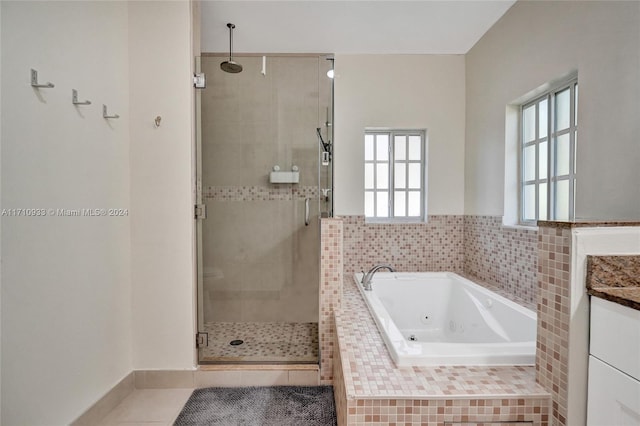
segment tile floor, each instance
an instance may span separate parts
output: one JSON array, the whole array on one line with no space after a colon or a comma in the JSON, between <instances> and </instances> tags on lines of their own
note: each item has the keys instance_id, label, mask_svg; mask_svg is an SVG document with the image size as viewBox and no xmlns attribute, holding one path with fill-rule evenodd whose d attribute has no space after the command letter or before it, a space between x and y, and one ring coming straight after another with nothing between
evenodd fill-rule
<instances>
[{"instance_id":1,"label":"tile floor","mask_svg":"<svg viewBox=\"0 0 640 426\"><path fill-rule=\"evenodd\" d=\"M204 324L204 330L208 335L208 346L200 349L200 362L277 362L316 363L318 359L318 323L271 323L245 322L241 323L223 322L212 322ZM234 346L229 343L237 339L243 340L242 345Z\"/></svg>"},{"instance_id":2,"label":"tile floor","mask_svg":"<svg viewBox=\"0 0 640 426\"><path fill-rule=\"evenodd\" d=\"M186 389L136 389L106 416L99 426L163 426L172 425L186 402L193 391L190 387Z\"/></svg>"}]
</instances>

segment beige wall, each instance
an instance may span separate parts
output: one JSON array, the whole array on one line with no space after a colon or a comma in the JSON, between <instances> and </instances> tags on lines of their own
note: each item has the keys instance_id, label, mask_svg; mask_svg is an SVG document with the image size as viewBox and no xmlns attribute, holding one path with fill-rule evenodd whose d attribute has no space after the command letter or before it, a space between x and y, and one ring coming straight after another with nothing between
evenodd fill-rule
<instances>
[{"instance_id":1,"label":"beige wall","mask_svg":"<svg viewBox=\"0 0 640 426\"><path fill-rule=\"evenodd\" d=\"M2 424L68 424L134 369L192 369L194 365L195 306L193 273L192 158L191 20L189 2L2 2L1 6L2 122L1 204L3 208L127 208L128 217L2 217L2 407ZM29 86L29 68L37 68L41 80L55 82L55 88L35 90ZM94 104L75 108L70 100L73 87ZM102 103L121 118L107 121L102 116ZM162 116L162 127L154 129L153 118Z\"/></svg>"},{"instance_id":2,"label":"beige wall","mask_svg":"<svg viewBox=\"0 0 640 426\"><path fill-rule=\"evenodd\" d=\"M129 56L131 120L131 222L133 322L133 368L138 369L189 369L194 367L195 304L194 299L193 245L192 146L193 107L192 72L190 6L188 1L166 1L150 2L129 2ZM163 118L160 128L154 128L154 118L159 115Z\"/></svg>"},{"instance_id":3,"label":"beige wall","mask_svg":"<svg viewBox=\"0 0 640 426\"><path fill-rule=\"evenodd\" d=\"M1 172L2 208L80 209L85 208L129 208L129 127L127 45L127 6L120 2L2 2L2 59ZM67 424L130 372L132 367L131 348L130 217L56 217L49 214L45 217L2 217L2 425ZM53 82L56 88L33 90L29 84L29 68L38 69L40 80ZM71 104L71 91L75 87L82 98L91 100L93 105L76 107ZM103 103L122 117L118 120L105 121L101 109Z\"/></svg>"},{"instance_id":4,"label":"beige wall","mask_svg":"<svg viewBox=\"0 0 640 426\"><path fill-rule=\"evenodd\" d=\"M427 211L429 215L462 214L464 210L464 137L465 115L465 58L461 55L336 55L335 100L335 180L336 184L335 211L336 215L364 215L364 159L363 136L365 127L426 128L428 141L428 186Z\"/></svg>"},{"instance_id":5,"label":"beige wall","mask_svg":"<svg viewBox=\"0 0 640 426\"><path fill-rule=\"evenodd\" d=\"M640 2L555 1L551 2L519 1L505 14L466 55L466 137L465 160L465 213L476 215L502 215L504 203L505 137L505 109L508 104L546 83L577 70L579 82L576 217L584 219L627 219L640 217L640 145L637 138L640 131L640 22Z\"/></svg>"}]
</instances>

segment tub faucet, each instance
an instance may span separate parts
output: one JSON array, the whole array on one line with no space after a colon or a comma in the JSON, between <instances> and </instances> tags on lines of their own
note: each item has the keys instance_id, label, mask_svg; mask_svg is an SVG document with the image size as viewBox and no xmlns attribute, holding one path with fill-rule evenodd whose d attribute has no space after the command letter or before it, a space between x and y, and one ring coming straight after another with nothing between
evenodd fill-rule
<instances>
[{"instance_id":1,"label":"tub faucet","mask_svg":"<svg viewBox=\"0 0 640 426\"><path fill-rule=\"evenodd\" d=\"M391 272L395 272L394 268L388 265L381 264L373 267L365 274L364 274L361 282L365 291L372 291L372 286L371 282L375 273L380 269L387 269Z\"/></svg>"}]
</instances>

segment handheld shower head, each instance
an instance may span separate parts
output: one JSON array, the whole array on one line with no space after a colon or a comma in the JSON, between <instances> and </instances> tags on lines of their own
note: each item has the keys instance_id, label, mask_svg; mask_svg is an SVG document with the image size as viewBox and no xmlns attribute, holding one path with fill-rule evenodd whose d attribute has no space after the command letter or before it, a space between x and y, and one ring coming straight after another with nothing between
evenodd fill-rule
<instances>
[{"instance_id":1,"label":"handheld shower head","mask_svg":"<svg viewBox=\"0 0 640 426\"><path fill-rule=\"evenodd\" d=\"M319 140L320 143L324 151L330 153L331 151L331 145L329 141L329 143L325 142L322 136L321 132L321 128L318 128L316 129Z\"/></svg>"}]
</instances>

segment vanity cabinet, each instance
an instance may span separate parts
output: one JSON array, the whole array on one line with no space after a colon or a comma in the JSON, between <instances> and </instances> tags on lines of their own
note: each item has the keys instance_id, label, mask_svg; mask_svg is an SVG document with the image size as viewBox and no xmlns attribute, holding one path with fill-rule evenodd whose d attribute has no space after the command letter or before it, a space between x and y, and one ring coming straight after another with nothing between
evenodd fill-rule
<instances>
[{"instance_id":1,"label":"vanity cabinet","mask_svg":"<svg viewBox=\"0 0 640 426\"><path fill-rule=\"evenodd\" d=\"M588 391L587 426L613 426L640 425L640 311L596 297L591 297L590 332L590 345Z\"/></svg>"}]
</instances>

